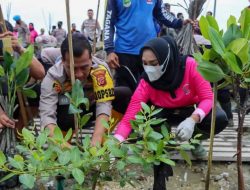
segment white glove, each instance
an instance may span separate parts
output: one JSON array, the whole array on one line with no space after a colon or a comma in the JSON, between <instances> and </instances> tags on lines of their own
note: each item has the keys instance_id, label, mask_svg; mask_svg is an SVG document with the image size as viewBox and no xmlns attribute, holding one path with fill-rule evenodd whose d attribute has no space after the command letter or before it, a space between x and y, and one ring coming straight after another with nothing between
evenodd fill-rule
<instances>
[{"instance_id":1,"label":"white glove","mask_svg":"<svg viewBox=\"0 0 250 190\"><path fill-rule=\"evenodd\" d=\"M186 141L190 139L191 138L194 131L194 127L196 123L193 118L189 117L187 118L178 125L176 132L176 136L182 141Z\"/></svg>"}]
</instances>

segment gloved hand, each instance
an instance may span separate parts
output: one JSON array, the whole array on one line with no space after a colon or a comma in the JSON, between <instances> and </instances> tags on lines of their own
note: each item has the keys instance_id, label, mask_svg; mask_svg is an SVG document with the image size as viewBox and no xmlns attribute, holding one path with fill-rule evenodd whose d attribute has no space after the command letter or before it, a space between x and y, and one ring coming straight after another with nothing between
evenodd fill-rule
<instances>
[{"instance_id":1,"label":"gloved hand","mask_svg":"<svg viewBox=\"0 0 250 190\"><path fill-rule=\"evenodd\" d=\"M186 141L190 139L191 138L194 131L194 127L196 123L195 122L193 118L189 117L187 118L179 124L177 128L176 133L177 138L178 138L182 141Z\"/></svg>"}]
</instances>

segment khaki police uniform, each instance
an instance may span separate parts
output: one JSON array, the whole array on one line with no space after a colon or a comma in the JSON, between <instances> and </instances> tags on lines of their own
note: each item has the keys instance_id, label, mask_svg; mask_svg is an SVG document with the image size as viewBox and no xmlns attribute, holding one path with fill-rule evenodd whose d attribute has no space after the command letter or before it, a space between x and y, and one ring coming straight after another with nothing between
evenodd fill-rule
<instances>
[{"instance_id":1,"label":"khaki police uniform","mask_svg":"<svg viewBox=\"0 0 250 190\"><path fill-rule=\"evenodd\" d=\"M61 60L50 68L41 85L41 90L40 103L39 107L41 120L41 127L43 128L50 124L57 124L61 129L66 131L70 128L74 128L74 118L72 114L68 114L68 109L70 103L68 99L64 94L71 91L71 83L67 76L65 71ZM85 96L89 99L90 103L90 112L93 111L96 117L102 114L109 116L111 115L112 105L112 101L114 98L114 87L112 78L110 72L106 63L95 57L92 58L93 65L91 69L90 74L87 80L83 86ZM86 108L82 107L84 115L86 112Z\"/></svg>"}]
</instances>

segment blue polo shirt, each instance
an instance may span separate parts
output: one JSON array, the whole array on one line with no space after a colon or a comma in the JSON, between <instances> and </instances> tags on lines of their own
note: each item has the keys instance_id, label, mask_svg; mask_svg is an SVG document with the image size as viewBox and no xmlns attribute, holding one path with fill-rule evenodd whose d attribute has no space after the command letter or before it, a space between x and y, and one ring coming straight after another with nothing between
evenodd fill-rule
<instances>
[{"instance_id":1,"label":"blue polo shirt","mask_svg":"<svg viewBox=\"0 0 250 190\"><path fill-rule=\"evenodd\" d=\"M182 21L179 19L177 19L169 13L165 11L164 7L164 3L160 0L108 0L107 5L105 18L104 37L104 41L105 49L108 54L112 52L123 53L138 55L142 46L149 40L157 36L157 32L155 27L154 18L160 23L166 25L167 27L178 28L182 27Z\"/></svg>"}]
</instances>

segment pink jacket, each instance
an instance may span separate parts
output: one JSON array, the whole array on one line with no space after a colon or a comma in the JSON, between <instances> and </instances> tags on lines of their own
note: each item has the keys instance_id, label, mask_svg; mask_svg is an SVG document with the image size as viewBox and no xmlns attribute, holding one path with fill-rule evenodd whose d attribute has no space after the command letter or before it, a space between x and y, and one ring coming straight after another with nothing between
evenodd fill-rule
<instances>
[{"instance_id":1,"label":"pink jacket","mask_svg":"<svg viewBox=\"0 0 250 190\"><path fill-rule=\"evenodd\" d=\"M197 71L197 64L193 58L188 57L187 60L185 72L183 80L179 88L175 91L176 97L175 99L172 98L169 92L167 92L155 89L148 83L142 79L132 97L126 112L117 129L115 133L115 137L122 141L128 137L132 129L130 124L130 120L134 120L136 114L140 111L141 107L141 101L146 103L150 101L154 105L164 108L178 108L198 104L198 106L194 112L195 114L199 114L200 118L200 121L209 113L212 107L213 95L211 87L209 82L204 79Z\"/></svg>"}]
</instances>

